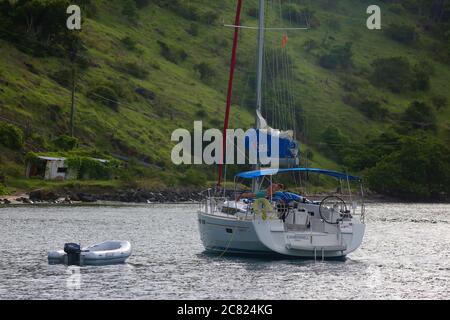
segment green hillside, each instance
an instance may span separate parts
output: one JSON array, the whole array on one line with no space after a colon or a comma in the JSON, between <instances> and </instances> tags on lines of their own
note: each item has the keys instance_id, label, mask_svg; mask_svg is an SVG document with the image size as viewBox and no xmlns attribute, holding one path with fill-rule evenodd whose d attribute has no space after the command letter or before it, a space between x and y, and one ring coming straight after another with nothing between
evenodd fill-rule
<instances>
[{"instance_id":1,"label":"green hillside","mask_svg":"<svg viewBox=\"0 0 450 320\"><path fill-rule=\"evenodd\" d=\"M19 0L14 3L4 0L0 4L0 124L10 123L23 132L24 144L16 148L5 142L10 135L0 133L0 175L4 179L0 193L39 187L42 182L24 180L25 155L30 151L37 152L67 154L60 142L70 133L72 63L70 57L70 48L77 46L75 136L79 145L71 154L110 157L122 156L130 159L129 165L118 173L118 181L111 182L112 187L129 184L147 187L201 184L214 179L214 168L197 168L175 167L170 160L172 130L179 128L193 129L193 120L203 120L206 127L222 128L233 29L222 26L234 20L235 1L223 0L73 1L83 6L82 32L65 31L66 10L69 0ZM301 1L267 0L268 23L301 27L308 23L310 30L288 31L289 41L284 55L289 59L292 75L290 96L296 111L295 122L304 153L308 152L312 165L351 171L365 175L374 191L401 196L418 195L425 198L449 193L450 176L448 144L450 140L450 50L450 1L357 1ZM255 69L256 30L242 30L241 34L231 126L237 128L250 128L254 122L252 89ZM381 7L383 30L367 30L367 7L376 3ZM248 0L244 2L243 25L256 26L255 10L258 1ZM284 32L267 31L268 48L280 50ZM412 168L422 168L413 181L424 188L413 186L404 192L398 191L409 181L406 172ZM395 181L381 182L375 177L386 170L396 171ZM394 165L405 154L417 158L402 166ZM435 170L430 179L428 167Z\"/></svg>"}]
</instances>

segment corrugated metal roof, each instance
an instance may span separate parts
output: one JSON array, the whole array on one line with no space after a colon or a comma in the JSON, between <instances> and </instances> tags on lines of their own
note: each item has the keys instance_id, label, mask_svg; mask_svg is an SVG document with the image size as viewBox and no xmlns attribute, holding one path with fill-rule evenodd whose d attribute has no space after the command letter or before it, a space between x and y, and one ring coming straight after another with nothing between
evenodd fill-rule
<instances>
[{"instance_id":1,"label":"corrugated metal roof","mask_svg":"<svg viewBox=\"0 0 450 320\"><path fill-rule=\"evenodd\" d=\"M47 161L63 161L67 160L67 158L61 157L60 158L56 157L40 156L38 156L39 159ZM92 159L98 161L102 163L108 163L109 161L109 160L93 158L90 159Z\"/></svg>"},{"instance_id":2,"label":"corrugated metal roof","mask_svg":"<svg viewBox=\"0 0 450 320\"><path fill-rule=\"evenodd\" d=\"M42 156L38 156L39 159L49 161L65 161L66 159L67 158L62 158L50 157Z\"/></svg>"}]
</instances>

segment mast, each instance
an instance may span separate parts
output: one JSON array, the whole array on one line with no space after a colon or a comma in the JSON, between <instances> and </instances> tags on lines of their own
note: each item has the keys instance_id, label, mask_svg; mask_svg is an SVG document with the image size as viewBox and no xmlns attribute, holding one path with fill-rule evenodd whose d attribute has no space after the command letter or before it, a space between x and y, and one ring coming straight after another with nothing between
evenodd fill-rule
<instances>
[{"instance_id":1,"label":"mast","mask_svg":"<svg viewBox=\"0 0 450 320\"><path fill-rule=\"evenodd\" d=\"M259 0L259 17L258 40L257 67L257 81L256 88L257 102L255 115L256 121L256 129L258 130L262 127L258 117L258 113L261 114L262 104L262 86L263 72L264 56L265 34L265 0ZM253 179L252 188L253 192L257 192L259 188L259 179ZM255 170L260 170L261 166L259 162L259 154L257 154L257 163L255 166ZM257 145L257 153L259 153L259 148ZM259 146L259 140L258 143Z\"/></svg>"},{"instance_id":2,"label":"mast","mask_svg":"<svg viewBox=\"0 0 450 320\"><path fill-rule=\"evenodd\" d=\"M223 162L219 164L218 182L216 186L220 186L222 184L223 172L223 167L226 160L227 140L227 131L229 124L229 119L232 100L233 87L233 83L235 70L237 59L237 52L239 35L242 5L243 0L238 0L236 11L234 36L233 43L232 56L231 60L229 77L226 108L224 123L223 133L222 156Z\"/></svg>"},{"instance_id":3,"label":"mast","mask_svg":"<svg viewBox=\"0 0 450 320\"><path fill-rule=\"evenodd\" d=\"M264 52L265 28L265 0L259 0L259 14L258 49L258 54L257 77L257 103L256 110L261 113L262 103L262 80L263 74ZM257 119L257 129L259 129L259 122Z\"/></svg>"}]
</instances>

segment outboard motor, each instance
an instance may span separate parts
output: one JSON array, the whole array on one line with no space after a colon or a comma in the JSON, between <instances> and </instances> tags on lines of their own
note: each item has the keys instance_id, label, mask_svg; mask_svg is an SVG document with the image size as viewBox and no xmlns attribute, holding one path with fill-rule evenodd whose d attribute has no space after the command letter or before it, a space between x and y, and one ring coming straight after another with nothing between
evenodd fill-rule
<instances>
[{"instance_id":1,"label":"outboard motor","mask_svg":"<svg viewBox=\"0 0 450 320\"><path fill-rule=\"evenodd\" d=\"M71 243L66 243L64 246L64 251L67 255L67 263L69 266L72 265L80 265L81 246L79 244Z\"/></svg>"}]
</instances>

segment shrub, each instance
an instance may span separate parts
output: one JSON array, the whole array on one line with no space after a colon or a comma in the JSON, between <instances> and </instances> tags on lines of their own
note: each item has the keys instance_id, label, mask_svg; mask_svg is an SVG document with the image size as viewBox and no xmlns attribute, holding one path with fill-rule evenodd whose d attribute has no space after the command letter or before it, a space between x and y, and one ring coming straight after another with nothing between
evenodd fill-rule
<instances>
[{"instance_id":1,"label":"shrub","mask_svg":"<svg viewBox=\"0 0 450 320\"><path fill-rule=\"evenodd\" d=\"M374 70L371 77L372 83L381 87L385 87L395 93L400 93L408 90L419 91L427 91L430 87L430 75L433 71L432 68L428 68L421 64L411 67L411 66L408 60L402 57L395 57L391 58L383 58L375 60L372 64Z\"/></svg>"},{"instance_id":2,"label":"shrub","mask_svg":"<svg viewBox=\"0 0 450 320\"><path fill-rule=\"evenodd\" d=\"M23 147L24 143L24 134L23 130L11 124L5 123L0 123L0 144L10 149L15 150L19 150Z\"/></svg>"},{"instance_id":3,"label":"shrub","mask_svg":"<svg viewBox=\"0 0 450 320\"><path fill-rule=\"evenodd\" d=\"M108 87L104 86L97 86L92 90L88 93L88 97L104 105L109 107L114 110L117 111L119 107L119 103L117 93L112 89Z\"/></svg>"},{"instance_id":4,"label":"shrub","mask_svg":"<svg viewBox=\"0 0 450 320\"><path fill-rule=\"evenodd\" d=\"M389 37L395 41L406 44L410 45L416 43L419 39L419 35L415 29L416 28L403 24L402 25L396 24L392 24L385 28L385 34Z\"/></svg>"},{"instance_id":5,"label":"shrub","mask_svg":"<svg viewBox=\"0 0 450 320\"><path fill-rule=\"evenodd\" d=\"M389 110L382 106L380 102L375 100L370 99L365 97L361 97L354 94L350 94L343 97L343 102L350 106L351 106L357 109L361 112L367 117L375 121L381 121L386 119L389 114Z\"/></svg>"},{"instance_id":6,"label":"shrub","mask_svg":"<svg viewBox=\"0 0 450 320\"><path fill-rule=\"evenodd\" d=\"M197 36L199 32L199 27L197 23L191 23L189 27L186 31L191 35L193 36Z\"/></svg>"},{"instance_id":7,"label":"shrub","mask_svg":"<svg viewBox=\"0 0 450 320\"><path fill-rule=\"evenodd\" d=\"M216 73L215 72L213 68L207 63L205 62L203 62L194 66L194 70L196 70L200 75L200 79L204 81L208 80L214 77Z\"/></svg>"},{"instance_id":8,"label":"shrub","mask_svg":"<svg viewBox=\"0 0 450 320\"><path fill-rule=\"evenodd\" d=\"M411 85L411 89L415 91L428 91L430 88L430 76L426 71L420 70L418 70L414 72L415 79L413 81Z\"/></svg>"},{"instance_id":9,"label":"shrub","mask_svg":"<svg viewBox=\"0 0 450 320\"><path fill-rule=\"evenodd\" d=\"M320 150L328 157L338 162L342 162L344 155L344 150L348 145L349 141L347 137L342 134L340 130L336 126L330 125L322 132L321 137L321 141Z\"/></svg>"},{"instance_id":10,"label":"shrub","mask_svg":"<svg viewBox=\"0 0 450 320\"><path fill-rule=\"evenodd\" d=\"M389 115L389 110L381 105L380 102L372 100L363 100L361 104L359 110L363 113L369 118L376 121L382 121L386 119Z\"/></svg>"},{"instance_id":11,"label":"shrub","mask_svg":"<svg viewBox=\"0 0 450 320\"><path fill-rule=\"evenodd\" d=\"M448 105L448 101L446 97L442 95L435 95L437 96L433 96L431 100L433 105L438 111L447 107Z\"/></svg>"},{"instance_id":12,"label":"shrub","mask_svg":"<svg viewBox=\"0 0 450 320\"><path fill-rule=\"evenodd\" d=\"M305 152L305 156L308 160L312 161L314 158L314 154L312 150L308 149Z\"/></svg>"},{"instance_id":13,"label":"shrub","mask_svg":"<svg viewBox=\"0 0 450 320\"><path fill-rule=\"evenodd\" d=\"M66 26L67 15L66 10L69 4L68 0L54 0L50 1L36 0L31 1L1 1L0 26L7 30L12 30L20 36L11 36L11 41L22 45L17 47L21 49L25 47L27 52L39 55L44 55L50 53L56 53L61 54L61 47L68 48L75 40L79 39L78 34L69 30ZM51 47L53 50L46 50Z\"/></svg>"},{"instance_id":14,"label":"shrub","mask_svg":"<svg viewBox=\"0 0 450 320\"><path fill-rule=\"evenodd\" d=\"M374 84L379 86L384 87L396 93L404 92L410 88L410 85L413 80L413 73L410 64L408 60L402 57L395 57L391 58L384 58L376 59L372 64L374 70L371 79Z\"/></svg>"},{"instance_id":15,"label":"shrub","mask_svg":"<svg viewBox=\"0 0 450 320\"><path fill-rule=\"evenodd\" d=\"M64 68L51 74L50 77L52 79L60 85L65 88L70 88L72 85L72 78L73 78L71 69L66 68Z\"/></svg>"},{"instance_id":16,"label":"shrub","mask_svg":"<svg viewBox=\"0 0 450 320\"><path fill-rule=\"evenodd\" d=\"M312 28L316 28L320 26L320 21L315 15L314 11L306 7L300 7L295 4L287 4L283 6L282 15L283 19L287 20L294 23L304 26L308 26Z\"/></svg>"},{"instance_id":17,"label":"shrub","mask_svg":"<svg viewBox=\"0 0 450 320\"><path fill-rule=\"evenodd\" d=\"M53 141L53 144L61 151L70 151L77 147L78 145L78 140L77 138L66 135L62 135Z\"/></svg>"},{"instance_id":18,"label":"shrub","mask_svg":"<svg viewBox=\"0 0 450 320\"><path fill-rule=\"evenodd\" d=\"M247 10L247 15L253 18L258 18L259 16L259 9L256 7L252 7Z\"/></svg>"},{"instance_id":19,"label":"shrub","mask_svg":"<svg viewBox=\"0 0 450 320\"><path fill-rule=\"evenodd\" d=\"M67 159L67 164L70 170L77 172L77 179L96 179L100 180L105 179L109 179L111 175L111 170L107 165L93 159L82 157L73 157Z\"/></svg>"},{"instance_id":20,"label":"shrub","mask_svg":"<svg viewBox=\"0 0 450 320\"><path fill-rule=\"evenodd\" d=\"M136 19L138 15L137 14L137 9L136 2L133 0L125 0L123 1L122 14L125 15L128 19L132 20Z\"/></svg>"},{"instance_id":21,"label":"shrub","mask_svg":"<svg viewBox=\"0 0 450 320\"><path fill-rule=\"evenodd\" d=\"M330 69L335 69L339 67L345 69L351 67L353 63L352 60L353 53L352 50L352 43L347 43L342 46L336 46L331 49L328 53L324 55L320 58L319 63L323 68Z\"/></svg>"},{"instance_id":22,"label":"shrub","mask_svg":"<svg viewBox=\"0 0 450 320\"><path fill-rule=\"evenodd\" d=\"M158 40L157 43L159 44L161 51L161 55L167 60L173 63L177 64L187 59L188 56L186 52L182 49L178 49L178 50L170 48L165 42Z\"/></svg>"},{"instance_id":23,"label":"shrub","mask_svg":"<svg viewBox=\"0 0 450 320\"><path fill-rule=\"evenodd\" d=\"M450 148L433 137L423 136L421 137L405 137L401 139L401 144L390 154L377 163L372 169L368 170L367 179L370 188L374 191L384 194L401 197L407 199L433 199L441 197L443 195L450 195Z\"/></svg>"},{"instance_id":24,"label":"shrub","mask_svg":"<svg viewBox=\"0 0 450 320\"><path fill-rule=\"evenodd\" d=\"M437 120L432 108L424 102L414 101L405 111L401 117L401 119L403 122L402 127L408 129L419 129L435 131L437 128Z\"/></svg>"},{"instance_id":25,"label":"shrub","mask_svg":"<svg viewBox=\"0 0 450 320\"><path fill-rule=\"evenodd\" d=\"M341 25L338 19L334 18L331 18L326 21L326 23L327 27L331 30L335 32L337 32L341 30Z\"/></svg>"},{"instance_id":26,"label":"shrub","mask_svg":"<svg viewBox=\"0 0 450 320\"><path fill-rule=\"evenodd\" d=\"M401 15L405 13L405 9L404 8L401 4L397 3L394 3L390 5L388 9L392 12L396 14Z\"/></svg>"},{"instance_id":27,"label":"shrub","mask_svg":"<svg viewBox=\"0 0 450 320\"><path fill-rule=\"evenodd\" d=\"M207 117L207 112L205 110L201 109L202 110L198 110L196 113L196 117L201 118L199 119L203 119Z\"/></svg>"},{"instance_id":28,"label":"shrub","mask_svg":"<svg viewBox=\"0 0 450 320\"><path fill-rule=\"evenodd\" d=\"M359 78L349 75L345 75L342 79L341 85L344 90L348 92L357 92L360 87L364 86L364 83Z\"/></svg>"},{"instance_id":29,"label":"shrub","mask_svg":"<svg viewBox=\"0 0 450 320\"><path fill-rule=\"evenodd\" d=\"M184 176L181 180L184 184L194 186L205 186L207 182L207 178L204 172L190 168L186 172Z\"/></svg>"},{"instance_id":30,"label":"shrub","mask_svg":"<svg viewBox=\"0 0 450 320\"><path fill-rule=\"evenodd\" d=\"M91 158L85 157L72 157L67 159L67 163L69 168L77 172L77 179L85 179L106 180L111 178L114 169L118 167L119 163L115 160L111 160L106 163L103 163L97 160Z\"/></svg>"},{"instance_id":31,"label":"shrub","mask_svg":"<svg viewBox=\"0 0 450 320\"><path fill-rule=\"evenodd\" d=\"M4 195L8 195L9 193L5 185L1 182L0 183L0 196ZM1 172L0 174L1 176Z\"/></svg>"},{"instance_id":32,"label":"shrub","mask_svg":"<svg viewBox=\"0 0 450 320\"><path fill-rule=\"evenodd\" d=\"M215 23L219 17L219 15L217 12L213 11L207 11L202 15L200 19L204 24L211 25Z\"/></svg>"},{"instance_id":33,"label":"shrub","mask_svg":"<svg viewBox=\"0 0 450 320\"><path fill-rule=\"evenodd\" d=\"M303 46L307 52L311 52L309 51L319 48L319 44L313 39L309 39L305 41Z\"/></svg>"},{"instance_id":34,"label":"shrub","mask_svg":"<svg viewBox=\"0 0 450 320\"><path fill-rule=\"evenodd\" d=\"M121 39L121 42L126 49L132 51L136 50L136 45L137 45L136 41L131 38L131 37L128 36Z\"/></svg>"},{"instance_id":35,"label":"shrub","mask_svg":"<svg viewBox=\"0 0 450 320\"><path fill-rule=\"evenodd\" d=\"M119 70L127 73L136 78L141 79L146 79L150 73L135 62L131 61L127 61L129 62L122 62L119 66Z\"/></svg>"},{"instance_id":36,"label":"shrub","mask_svg":"<svg viewBox=\"0 0 450 320\"><path fill-rule=\"evenodd\" d=\"M136 6L136 7L140 9L145 7L149 5L151 0L135 0Z\"/></svg>"}]
</instances>

